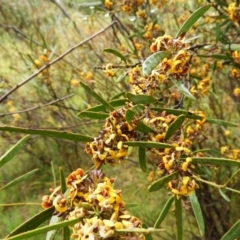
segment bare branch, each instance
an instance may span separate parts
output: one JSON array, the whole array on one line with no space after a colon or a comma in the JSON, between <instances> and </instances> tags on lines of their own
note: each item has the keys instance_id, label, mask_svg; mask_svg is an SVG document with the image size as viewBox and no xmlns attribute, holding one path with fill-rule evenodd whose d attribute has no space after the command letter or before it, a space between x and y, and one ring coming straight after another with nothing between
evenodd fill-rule
<instances>
[{"instance_id":1,"label":"bare branch","mask_svg":"<svg viewBox=\"0 0 240 240\"><path fill-rule=\"evenodd\" d=\"M35 72L27 78L21 82L16 85L12 88L6 93L2 96L0 98L0 103L4 101L7 97L19 88L28 82L35 77L44 70L48 68L52 65L64 58L67 55L79 47L83 45L89 41L102 33L115 24L116 24L116 21L113 21L107 26L101 30L89 37L83 41L77 44L63 53L58 57L52 61L46 64L40 68Z\"/></svg>"},{"instance_id":2,"label":"bare branch","mask_svg":"<svg viewBox=\"0 0 240 240\"><path fill-rule=\"evenodd\" d=\"M64 100L71 97L75 95L76 94L71 94L69 95L68 95L64 97L60 98L45 104L41 104L35 107L33 107L28 109L12 112L10 113L0 114L0 117L2 117L10 115L19 114L31 111L44 107L51 105Z\"/></svg>"},{"instance_id":3,"label":"bare branch","mask_svg":"<svg viewBox=\"0 0 240 240\"><path fill-rule=\"evenodd\" d=\"M19 34L19 35L22 39L26 41L27 40L28 40L34 43L35 45L42 46L42 44L38 42L31 38L21 31L16 27L15 26L7 25L0 23L0 27L2 27L5 31L9 32L9 30L13 30L15 33ZM80 69L72 64L72 63L68 61L63 59L63 61L69 65L73 68L79 71L80 71ZM57 58L59 55L59 54L52 52L54 56L55 55Z\"/></svg>"},{"instance_id":4,"label":"bare branch","mask_svg":"<svg viewBox=\"0 0 240 240\"><path fill-rule=\"evenodd\" d=\"M49 0L52 2L57 5L57 6L63 13L68 19L72 20L70 15L68 13L64 7L60 2L59 0Z\"/></svg>"}]
</instances>

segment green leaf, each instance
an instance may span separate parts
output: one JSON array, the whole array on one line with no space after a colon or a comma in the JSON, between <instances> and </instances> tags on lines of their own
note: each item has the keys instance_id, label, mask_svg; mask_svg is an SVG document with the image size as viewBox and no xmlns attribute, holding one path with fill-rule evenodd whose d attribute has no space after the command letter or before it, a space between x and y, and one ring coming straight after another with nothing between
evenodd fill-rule
<instances>
[{"instance_id":1,"label":"green leaf","mask_svg":"<svg viewBox=\"0 0 240 240\"><path fill-rule=\"evenodd\" d=\"M113 49L104 49L104 52L107 52L112 54L118 57L126 63L126 60L124 56L119 52Z\"/></svg>"},{"instance_id":2,"label":"green leaf","mask_svg":"<svg viewBox=\"0 0 240 240\"><path fill-rule=\"evenodd\" d=\"M109 117L109 114L107 113L98 112L90 111L83 111L77 114L79 115L76 116L81 117L86 117L92 119L105 119Z\"/></svg>"},{"instance_id":3,"label":"green leaf","mask_svg":"<svg viewBox=\"0 0 240 240\"><path fill-rule=\"evenodd\" d=\"M182 221L182 211L181 198L178 199L175 195L175 213L176 217L177 233L177 240L182 240L182 228L183 230Z\"/></svg>"},{"instance_id":4,"label":"green leaf","mask_svg":"<svg viewBox=\"0 0 240 240\"><path fill-rule=\"evenodd\" d=\"M192 157L192 161L193 163L202 164L210 164L215 165L232 166L240 166L240 161L230 159L220 158L204 157Z\"/></svg>"},{"instance_id":5,"label":"green leaf","mask_svg":"<svg viewBox=\"0 0 240 240\"><path fill-rule=\"evenodd\" d=\"M123 92L121 92L112 97L111 100L112 102L112 100L116 100L123 96L124 97L126 93L125 91ZM113 106L115 105L110 104ZM128 102L128 99L127 100Z\"/></svg>"},{"instance_id":6,"label":"green leaf","mask_svg":"<svg viewBox=\"0 0 240 240\"><path fill-rule=\"evenodd\" d=\"M19 234L11 237L6 239L10 240L17 240L29 238L40 234L45 233L49 231L65 227L66 226L74 225L75 224L82 220L82 217L79 218L71 220L64 221L56 224L50 225L43 227L32 230L25 232Z\"/></svg>"},{"instance_id":7,"label":"green leaf","mask_svg":"<svg viewBox=\"0 0 240 240\"><path fill-rule=\"evenodd\" d=\"M131 141L129 142L124 142L124 145L132 146L134 147L151 148L158 148L162 149L167 148L172 148L174 147L170 144L164 143L155 142L145 141Z\"/></svg>"},{"instance_id":8,"label":"green leaf","mask_svg":"<svg viewBox=\"0 0 240 240\"><path fill-rule=\"evenodd\" d=\"M163 177L164 178L159 179L154 182L148 187L148 191L151 192L156 191L160 189L166 184L173 179L174 179L177 174L177 172L173 172L175 173L172 173L168 175Z\"/></svg>"},{"instance_id":9,"label":"green leaf","mask_svg":"<svg viewBox=\"0 0 240 240\"><path fill-rule=\"evenodd\" d=\"M138 104L136 105L131 108L135 113L140 114L144 111L145 107L146 106L142 104Z\"/></svg>"},{"instance_id":10,"label":"green leaf","mask_svg":"<svg viewBox=\"0 0 240 240\"><path fill-rule=\"evenodd\" d=\"M80 82L80 85L93 97L108 109L112 111L115 109L106 101L94 91L88 86L86 85L82 82Z\"/></svg>"},{"instance_id":11,"label":"green leaf","mask_svg":"<svg viewBox=\"0 0 240 240\"><path fill-rule=\"evenodd\" d=\"M161 223L162 223L169 211L172 205L174 198L175 197L172 197L168 199L168 200L161 211L154 225L154 229L155 228L159 227Z\"/></svg>"},{"instance_id":12,"label":"green leaf","mask_svg":"<svg viewBox=\"0 0 240 240\"><path fill-rule=\"evenodd\" d=\"M129 109L128 109L125 114L125 117L128 123L131 123L134 118L135 112L133 110Z\"/></svg>"},{"instance_id":13,"label":"green leaf","mask_svg":"<svg viewBox=\"0 0 240 240\"><path fill-rule=\"evenodd\" d=\"M145 240L153 240L151 233L147 233L149 234L145 234ZM147 229L148 227L144 222L142 225L142 229L143 228Z\"/></svg>"},{"instance_id":14,"label":"green leaf","mask_svg":"<svg viewBox=\"0 0 240 240\"><path fill-rule=\"evenodd\" d=\"M181 126L183 123L185 119L185 115L179 115L174 121L168 128L166 132L165 140L168 140L175 132L181 128Z\"/></svg>"},{"instance_id":15,"label":"green leaf","mask_svg":"<svg viewBox=\"0 0 240 240\"><path fill-rule=\"evenodd\" d=\"M22 181L26 179L30 176L32 175L37 171L39 170L37 169L35 169L31 171L13 180L2 187L0 189L1 190L8 188L16 184L17 184Z\"/></svg>"},{"instance_id":16,"label":"green leaf","mask_svg":"<svg viewBox=\"0 0 240 240\"><path fill-rule=\"evenodd\" d=\"M208 5L205 5L197 9L194 13L189 16L189 17L183 24L180 28L178 32L176 37L178 38L179 37L183 34L187 33L188 30L193 26L196 21L200 18L208 11L211 6L211 4L206 4Z\"/></svg>"},{"instance_id":17,"label":"green leaf","mask_svg":"<svg viewBox=\"0 0 240 240\"><path fill-rule=\"evenodd\" d=\"M240 45L238 44L227 44L223 46L223 50L240 51Z\"/></svg>"},{"instance_id":18,"label":"green leaf","mask_svg":"<svg viewBox=\"0 0 240 240\"><path fill-rule=\"evenodd\" d=\"M62 167L60 165L59 170L60 178L61 192L64 193L65 193L67 188L66 183L66 179L64 175Z\"/></svg>"},{"instance_id":19,"label":"green leaf","mask_svg":"<svg viewBox=\"0 0 240 240\"><path fill-rule=\"evenodd\" d=\"M55 210L54 206L49 208L37 214L23 223L11 232L6 238L8 239L8 238L21 233L29 231L36 228L47 220L51 218L52 215Z\"/></svg>"},{"instance_id":20,"label":"green leaf","mask_svg":"<svg viewBox=\"0 0 240 240\"><path fill-rule=\"evenodd\" d=\"M94 7L101 5L102 5L102 1L90 1L88 0L88 2L86 1L80 4L79 3L79 7L87 7L96 6Z\"/></svg>"},{"instance_id":21,"label":"green leaf","mask_svg":"<svg viewBox=\"0 0 240 240\"><path fill-rule=\"evenodd\" d=\"M142 122L144 121L139 120L137 124L136 130L143 133L149 133L153 132L156 133L156 131L144 123Z\"/></svg>"},{"instance_id":22,"label":"green leaf","mask_svg":"<svg viewBox=\"0 0 240 240\"><path fill-rule=\"evenodd\" d=\"M125 79L125 78L128 74L128 72L124 72L117 78L116 83L118 83Z\"/></svg>"},{"instance_id":23,"label":"green leaf","mask_svg":"<svg viewBox=\"0 0 240 240\"><path fill-rule=\"evenodd\" d=\"M28 140L29 136L26 136L24 137L16 144L10 149L2 156L0 158L0 168L12 159L20 150L26 142Z\"/></svg>"},{"instance_id":24,"label":"green leaf","mask_svg":"<svg viewBox=\"0 0 240 240\"><path fill-rule=\"evenodd\" d=\"M48 231L46 235L46 239L44 240L53 240L55 237L57 233L57 230L59 229L53 229L55 230ZM57 215L53 215L50 220L49 225L53 225L58 223L62 221L62 217L58 217Z\"/></svg>"},{"instance_id":25,"label":"green leaf","mask_svg":"<svg viewBox=\"0 0 240 240\"><path fill-rule=\"evenodd\" d=\"M117 229L114 231L119 232L123 232L138 233L147 233L145 234L152 232L158 232L165 231L164 229L160 229L148 228L147 229L143 228L128 228L124 229Z\"/></svg>"},{"instance_id":26,"label":"green leaf","mask_svg":"<svg viewBox=\"0 0 240 240\"><path fill-rule=\"evenodd\" d=\"M63 228L63 236L62 240L70 240L71 234L70 228L67 226Z\"/></svg>"},{"instance_id":27,"label":"green leaf","mask_svg":"<svg viewBox=\"0 0 240 240\"><path fill-rule=\"evenodd\" d=\"M222 120L218 119L208 119L210 118L206 119L206 122L210 123L215 124L221 125L227 127L227 126L234 127L239 127L239 125L237 124Z\"/></svg>"},{"instance_id":28,"label":"green leaf","mask_svg":"<svg viewBox=\"0 0 240 240\"><path fill-rule=\"evenodd\" d=\"M164 58L168 58L171 57L171 53L164 51L160 51L151 55L143 62L142 66L143 76L148 76L152 71Z\"/></svg>"},{"instance_id":29,"label":"green leaf","mask_svg":"<svg viewBox=\"0 0 240 240\"><path fill-rule=\"evenodd\" d=\"M141 95L139 94L140 95L133 94L128 92L127 94L126 92L126 97L134 104L148 104L156 102L156 101L152 96L144 95L145 94Z\"/></svg>"},{"instance_id":30,"label":"green leaf","mask_svg":"<svg viewBox=\"0 0 240 240\"><path fill-rule=\"evenodd\" d=\"M104 105L100 104L100 105L95 106L84 110L77 114L77 116L80 114L85 111L92 112L98 112L106 110L108 108ZM111 106L115 107L124 106L127 101L130 101L126 98L124 99L115 99L108 102Z\"/></svg>"},{"instance_id":31,"label":"green leaf","mask_svg":"<svg viewBox=\"0 0 240 240\"><path fill-rule=\"evenodd\" d=\"M192 119L201 120L202 118L201 116L197 115L186 110L181 109L177 109L163 108L152 108L150 109L156 111L161 112L166 111L166 113L175 115L176 116L180 116L178 115L184 114L187 118Z\"/></svg>"},{"instance_id":32,"label":"green leaf","mask_svg":"<svg viewBox=\"0 0 240 240\"><path fill-rule=\"evenodd\" d=\"M0 127L0 131L18 132L35 135L39 135L49 137L59 138L64 139L75 141L86 142L90 141L93 139L92 137L79 134L71 133L67 132L63 132L52 130L35 129L23 128L8 126L2 126Z\"/></svg>"},{"instance_id":33,"label":"green leaf","mask_svg":"<svg viewBox=\"0 0 240 240\"><path fill-rule=\"evenodd\" d=\"M222 240L234 240L238 238L239 236L240 238L240 220L238 220L224 235L221 239Z\"/></svg>"},{"instance_id":34,"label":"green leaf","mask_svg":"<svg viewBox=\"0 0 240 240\"><path fill-rule=\"evenodd\" d=\"M201 236L204 236L205 232L205 228L204 219L203 217L201 208L197 197L195 192L193 192L193 193L189 195L189 197L192 207L194 213L199 229Z\"/></svg>"},{"instance_id":35,"label":"green leaf","mask_svg":"<svg viewBox=\"0 0 240 240\"><path fill-rule=\"evenodd\" d=\"M228 196L222 191L223 190L219 188L219 191L221 195L226 201L230 202L230 200Z\"/></svg>"},{"instance_id":36,"label":"green leaf","mask_svg":"<svg viewBox=\"0 0 240 240\"><path fill-rule=\"evenodd\" d=\"M177 80L172 77L171 78L170 76L171 80L180 92L186 96L186 97L196 101L196 99L192 94L184 85L182 82Z\"/></svg>"},{"instance_id":37,"label":"green leaf","mask_svg":"<svg viewBox=\"0 0 240 240\"><path fill-rule=\"evenodd\" d=\"M139 164L142 171L145 172L147 171L146 158L146 149L144 148L139 147L138 156L139 160Z\"/></svg>"}]
</instances>

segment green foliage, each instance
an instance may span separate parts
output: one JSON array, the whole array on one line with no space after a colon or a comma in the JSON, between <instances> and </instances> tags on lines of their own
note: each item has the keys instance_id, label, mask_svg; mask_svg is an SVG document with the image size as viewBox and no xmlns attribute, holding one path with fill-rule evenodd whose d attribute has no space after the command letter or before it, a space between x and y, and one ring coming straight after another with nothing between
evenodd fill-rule
<instances>
[{"instance_id":1,"label":"green foliage","mask_svg":"<svg viewBox=\"0 0 240 240\"><path fill-rule=\"evenodd\" d=\"M46 239L57 239L84 238L87 231L89 238L139 239L234 239L239 237L239 214L236 210L239 202L239 164L240 156L239 141L240 53L237 37L239 33L239 2L231 3L216 0L211 4L206 1L124 1L120 4L114 0L62 2L55 1L43 2L37 0L17 3L7 2L0 7L1 14L0 23L1 57L6 60L0 63L1 145L0 169L2 174L1 199L1 216L7 215L6 207L21 205L40 205L47 209L30 217L13 208L14 216L21 215L22 224L11 222L4 217L2 225L7 225L1 236L10 239L38 238L40 234L46 234ZM51 188L49 195L44 195L43 189ZM112 167L123 162L128 166ZM168 194L153 193L159 190ZM38 203L28 203L28 198ZM55 172L55 166L62 166ZM210 211L204 206L212 206ZM222 222L218 222L221 213ZM122 197L129 202L125 203Z\"/></svg>"}]
</instances>

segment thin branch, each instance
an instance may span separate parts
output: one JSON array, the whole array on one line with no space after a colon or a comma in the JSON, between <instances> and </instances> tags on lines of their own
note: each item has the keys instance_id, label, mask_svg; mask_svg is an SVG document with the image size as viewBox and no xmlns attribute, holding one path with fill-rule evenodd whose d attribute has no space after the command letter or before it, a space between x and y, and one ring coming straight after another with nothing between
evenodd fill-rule
<instances>
[{"instance_id":1,"label":"thin branch","mask_svg":"<svg viewBox=\"0 0 240 240\"><path fill-rule=\"evenodd\" d=\"M0 117L2 117L10 115L19 114L31 111L44 107L51 105L64 100L71 97L75 95L76 94L71 94L69 95L68 95L64 97L60 98L45 104L41 104L35 107L30 108L23 110L13 112L9 113L0 114Z\"/></svg>"},{"instance_id":2,"label":"thin branch","mask_svg":"<svg viewBox=\"0 0 240 240\"><path fill-rule=\"evenodd\" d=\"M21 82L19 83L2 96L0 98L0 103L4 101L6 98L20 87L27 83L28 82L35 77L44 70L48 68L52 65L64 58L67 55L79 47L83 45L92 39L104 32L109 28L116 24L116 21L113 21L107 26L101 30L89 37L83 41L77 44L63 53L58 57L52 61L46 64L40 68L34 73L27 78Z\"/></svg>"},{"instance_id":3,"label":"thin branch","mask_svg":"<svg viewBox=\"0 0 240 240\"><path fill-rule=\"evenodd\" d=\"M2 27L5 31L10 32L8 31L12 29L15 33L19 34L19 35L24 41L28 40L34 43L35 45L42 46L42 44L36 41L28 36L17 28L17 27L9 25L5 25L1 23L0 22L0 27ZM81 71L78 67L74 66L71 62L68 61L63 59L63 61L69 65L73 68L79 71ZM57 57L60 55L51 51L51 53Z\"/></svg>"},{"instance_id":4,"label":"thin branch","mask_svg":"<svg viewBox=\"0 0 240 240\"><path fill-rule=\"evenodd\" d=\"M143 64L140 62L138 62L134 64L119 65L112 65L111 68L133 68L139 65L140 66ZM99 66L95 66L94 69L105 70L106 70L106 66L102 67Z\"/></svg>"},{"instance_id":5,"label":"thin branch","mask_svg":"<svg viewBox=\"0 0 240 240\"><path fill-rule=\"evenodd\" d=\"M59 2L61 1L55 0L49 0L52 2L57 5L57 6L63 13L68 19L72 20L71 17L65 9L64 6Z\"/></svg>"}]
</instances>

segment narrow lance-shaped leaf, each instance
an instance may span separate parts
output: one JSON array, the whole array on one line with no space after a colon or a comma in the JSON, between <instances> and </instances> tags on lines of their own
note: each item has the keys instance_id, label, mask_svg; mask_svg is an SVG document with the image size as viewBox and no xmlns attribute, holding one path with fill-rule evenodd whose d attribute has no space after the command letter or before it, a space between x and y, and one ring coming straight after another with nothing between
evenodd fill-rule
<instances>
[{"instance_id":1,"label":"narrow lance-shaped leaf","mask_svg":"<svg viewBox=\"0 0 240 240\"><path fill-rule=\"evenodd\" d=\"M238 238L239 236L240 238L240 220L238 220L224 235L221 239L222 240L234 240Z\"/></svg>"},{"instance_id":2,"label":"narrow lance-shaped leaf","mask_svg":"<svg viewBox=\"0 0 240 240\"><path fill-rule=\"evenodd\" d=\"M16 240L25 239L36 236L40 234L45 233L49 231L62 228L66 226L73 225L78 222L81 221L82 218L76 218L78 219L69 220L65 221L55 224L39 228L22 233L19 234L6 239L11 240Z\"/></svg>"},{"instance_id":3,"label":"narrow lance-shaped leaf","mask_svg":"<svg viewBox=\"0 0 240 240\"><path fill-rule=\"evenodd\" d=\"M227 127L227 126L234 127L239 127L239 124L233 123L226 121L218 119L208 119L210 118L206 119L206 122L214 124L221 125Z\"/></svg>"},{"instance_id":4,"label":"narrow lance-shaped leaf","mask_svg":"<svg viewBox=\"0 0 240 240\"><path fill-rule=\"evenodd\" d=\"M239 51L240 51L240 44L227 44L223 46L223 50Z\"/></svg>"},{"instance_id":5,"label":"narrow lance-shaped leaf","mask_svg":"<svg viewBox=\"0 0 240 240\"><path fill-rule=\"evenodd\" d=\"M77 116L81 114L81 113L86 111L89 112L99 112L103 111L107 109L107 107L101 104L90 108L88 108L78 113ZM127 101L130 101L126 98L122 99L115 99L108 102L111 106L116 107L124 106Z\"/></svg>"},{"instance_id":6,"label":"narrow lance-shaped leaf","mask_svg":"<svg viewBox=\"0 0 240 240\"><path fill-rule=\"evenodd\" d=\"M175 173L172 173L164 177L159 179L154 182L148 187L148 191L151 192L156 191L160 189L166 184L173 179L174 179L177 174L177 172L173 172Z\"/></svg>"},{"instance_id":7,"label":"narrow lance-shaped leaf","mask_svg":"<svg viewBox=\"0 0 240 240\"><path fill-rule=\"evenodd\" d=\"M180 28L178 32L176 38L180 37L181 34L185 34L193 25L193 24L207 12L211 6L211 4L208 4L199 8L192 14L190 16L183 24Z\"/></svg>"},{"instance_id":8,"label":"narrow lance-shaped leaf","mask_svg":"<svg viewBox=\"0 0 240 240\"><path fill-rule=\"evenodd\" d=\"M47 232L45 240L54 240L55 235L56 237L57 231L59 229L54 229L52 230ZM57 216L58 215L53 215L50 220L49 225L53 225L58 223L62 221L62 218Z\"/></svg>"},{"instance_id":9,"label":"narrow lance-shaped leaf","mask_svg":"<svg viewBox=\"0 0 240 240\"><path fill-rule=\"evenodd\" d=\"M35 169L31 171L13 180L5 185L1 188L0 189L1 190L5 189L17 184L22 181L26 179L30 176L32 175L37 171L39 170L37 169Z\"/></svg>"},{"instance_id":10,"label":"narrow lance-shaped leaf","mask_svg":"<svg viewBox=\"0 0 240 240\"><path fill-rule=\"evenodd\" d=\"M146 76L148 76L152 71L164 58L168 58L171 57L171 53L164 51L160 51L155 53L154 53L148 57L147 58L143 63L142 66L143 75Z\"/></svg>"},{"instance_id":11,"label":"narrow lance-shaped leaf","mask_svg":"<svg viewBox=\"0 0 240 240\"><path fill-rule=\"evenodd\" d=\"M144 233L148 234L146 233L156 232L160 232L165 231L164 229L160 229L148 228L149 229L141 228L127 228L125 229L117 229L114 231L119 232L128 232L132 233L130 232L135 233Z\"/></svg>"},{"instance_id":12,"label":"narrow lance-shaped leaf","mask_svg":"<svg viewBox=\"0 0 240 240\"><path fill-rule=\"evenodd\" d=\"M176 217L177 233L177 240L182 240L182 228L183 230L182 221L182 211L181 198L178 199L175 195L175 213Z\"/></svg>"},{"instance_id":13,"label":"narrow lance-shaped leaf","mask_svg":"<svg viewBox=\"0 0 240 240\"><path fill-rule=\"evenodd\" d=\"M63 236L62 240L70 240L71 236L71 232L69 227L67 226L63 228Z\"/></svg>"},{"instance_id":14,"label":"narrow lance-shaped leaf","mask_svg":"<svg viewBox=\"0 0 240 240\"><path fill-rule=\"evenodd\" d=\"M124 142L124 145L132 146L134 147L151 148L158 148L162 149L167 148L172 148L174 147L170 144L164 143L153 142L147 141L131 141L129 142Z\"/></svg>"},{"instance_id":15,"label":"narrow lance-shaped leaf","mask_svg":"<svg viewBox=\"0 0 240 240\"><path fill-rule=\"evenodd\" d=\"M146 95L142 95L138 94L138 95L130 93L126 93L126 96L132 103L137 104L148 104L156 102L156 100L151 96Z\"/></svg>"},{"instance_id":16,"label":"narrow lance-shaped leaf","mask_svg":"<svg viewBox=\"0 0 240 240\"><path fill-rule=\"evenodd\" d=\"M107 52L112 54L118 57L125 62L126 62L126 60L124 56L119 52L113 49L104 49L104 52Z\"/></svg>"},{"instance_id":17,"label":"narrow lance-shaped leaf","mask_svg":"<svg viewBox=\"0 0 240 240\"><path fill-rule=\"evenodd\" d=\"M67 188L66 184L66 180L64 175L62 167L60 165L59 170L60 179L61 191L63 193L65 193Z\"/></svg>"},{"instance_id":18,"label":"narrow lance-shaped leaf","mask_svg":"<svg viewBox=\"0 0 240 240\"><path fill-rule=\"evenodd\" d=\"M78 116L79 117L86 117L92 119L105 119L110 116L108 115L110 114L106 113L98 112L88 111L83 111L79 113Z\"/></svg>"},{"instance_id":19,"label":"narrow lance-shaped leaf","mask_svg":"<svg viewBox=\"0 0 240 240\"><path fill-rule=\"evenodd\" d=\"M197 197L195 192L193 192L193 193L189 195L189 197L192 207L194 213L199 229L201 235L204 236L205 232L205 226L203 217L201 208Z\"/></svg>"},{"instance_id":20,"label":"narrow lance-shaped leaf","mask_svg":"<svg viewBox=\"0 0 240 240\"><path fill-rule=\"evenodd\" d=\"M177 117L174 121L168 128L166 132L166 134L165 139L167 140L178 130L179 130L185 119L185 116L183 115L181 115Z\"/></svg>"},{"instance_id":21,"label":"narrow lance-shaped leaf","mask_svg":"<svg viewBox=\"0 0 240 240\"><path fill-rule=\"evenodd\" d=\"M147 233L149 234L145 234L145 240L153 240L151 233ZM142 229L143 228L147 229L148 227L144 222L142 225Z\"/></svg>"},{"instance_id":22,"label":"narrow lance-shaped leaf","mask_svg":"<svg viewBox=\"0 0 240 240\"><path fill-rule=\"evenodd\" d=\"M143 172L146 172L147 171L146 158L146 149L144 148L139 147L138 155L140 168L141 168Z\"/></svg>"},{"instance_id":23,"label":"narrow lance-shaped leaf","mask_svg":"<svg viewBox=\"0 0 240 240\"><path fill-rule=\"evenodd\" d=\"M228 196L224 193L222 189L219 188L219 192L224 199L229 202L230 202L230 200Z\"/></svg>"},{"instance_id":24,"label":"narrow lance-shaped leaf","mask_svg":"<svg viewBox=\"0 0 240 240\"><path fill-rule=\"evenodd\" d=\"M47 220L51 218L52 215L55 210L54 206L49 208L37 214L23 223L15 229L6 237L7 239L12 236L25 232L29 231L36 228Z\"/></svg>"},{"instance_id":25,"label":"narrow lance-shaped leaf","mask_svg":"<svg viewBox=\"0 0 240 240\"><path fill-rule=\"evenodd\" d=\"M228 166L240 166L240 161L230 159L220 158L204 157L193 157L192 159L192 163L203 164L221 165Z\"/></svg>"},{"instance_id":26,"label":"narrow lance-shaped leaf","mask_svg":"<svg viewBox=\"0 0 240 240\"><path fill-rule=\"evenodd\" d=\"M156 228L160 226L160 225L163 221L167 215L171 207L174 200L174 197L169 198L168 200L161 211L154 225L154 228Z\"/></svg>"},{"instance_id":27,"label":"narrow lance-shaped leaf","mask_svg":"<svg viewBox=\"0 0 240 240\"><path fill-rule=\"evenodd\" d=\"M169 114L173 114L177 116L178 116L182 114L184 114L187 118L192 119L196 119L197 121L197 119L201 120L202 118L201 116L197 115L186 110L180 109L163 108L152 108L150 109L156 111L160 112L167 111L165 112Z\"/></svg>"},{"instance_id":28,"label":"narrow lance-shaped leaf","mask_svg":"<svg viewBox=\"0 0 240 240\"><path fill-rule=\"evenodd\" d=\"M0 168L12 159L20 150L26 142L28 140L29 136L26 136L24 137L16 144L10 149L2 156L0 158Z\"/></svg>"},{"instance_id":29,"label":"narrow lance-shaped leaf","mask_svg":"<svg viewBox=\"0 0 240 240\"><path fill-rule=\"evenodd\" d=\"M88 86L82 82L80 82L80 85L93 97L102 104L108 109L112 111L115 109L106 101L94 91Z\"/></svg>"},{"instance_id":30,"label":"narrow lance-shaped leaf","mask_svg":"<svg viewBox=\"0 0 240 240\"><path fill-rule=\"evenodd\" d=\"M180 92L183 94L188 98L193 100L197 100L196 99L192 94L184 85L181 81L178 81L172 77L171 78L170 76L171 80Z\"/></svg>"},{"instance_id":31,"label":"narrow lance-shaped leaf","mask_svg":"<svg viewBox=\"0 0 240 240\"><path fill-rule=\"evenodd\" d=\"M135 112L133 110L129 109L128 109L125 114L125 117L128 123L132 123L131 122L134 118Z\"/></svg>"},{"instance_id":32,"label":"narrow lance-shaped leaf","mask_svg":"<svg viewBox=\"0 0 240 240\"><path fill-rule=\"evenodd\" d=\"M71 133L67 132L63 132L51 130L36 129L22 128L15 127L9 126L2 126L0 127L0 131L18 132L35 135L39 135L48 137L52 137L70 140L74 141L87 142L92 140L92 137L79 134Z\"/></svg>"},{"instance_id":33,"label":"narrow lance-shaped leaf","mask_svg":"<svg viewBox=\"0 0 240 240\"><path fill-rule=\"evenodd\" d=\"M118 83L125 79L128 74L128 72L123 72L117 79L115 82Z\"/></svg>"},{"instance_id":34,"label":"narrow lance-shaped leaf","mask_svg":"<svg viewBox=\"0 0 240 240\"><path fill-rule=\"evenodd\" d=\"M136 130L143 133L147 133L156 132L156 131L144 123L143 121L139 120L137 124Z\"/></svg>"}]
</instances>

